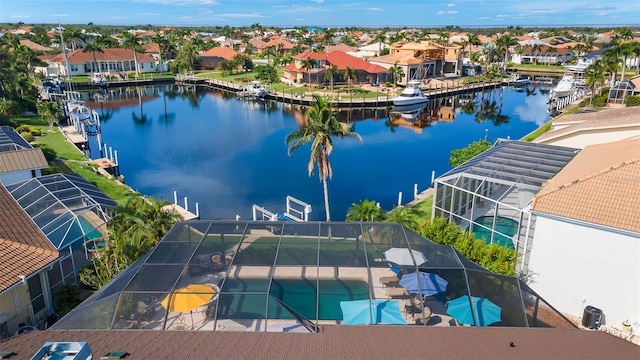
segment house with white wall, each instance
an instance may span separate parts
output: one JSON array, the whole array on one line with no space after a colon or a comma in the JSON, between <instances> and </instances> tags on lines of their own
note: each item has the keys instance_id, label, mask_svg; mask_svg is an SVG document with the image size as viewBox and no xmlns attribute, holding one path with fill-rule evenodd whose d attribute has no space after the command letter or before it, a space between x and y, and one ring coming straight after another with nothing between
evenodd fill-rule
<instances>
[{"instance_id":1,"label":"house with white wall","mask_svg":"<svg viewBox=\"0 0 640 360\"><path fill-rule=\"evenodd\" d=\"M139 73L153 72L157 71L157 64L155 59L151 56L142 52L135 52L135 57L133 50L121 48L109 48L101 50L103 52L86 52L82 49L67 53L67 59L69 66L69 75L73 76L78 75L87 75L93 72L108 73L135 72L137 67ZM47 67L36 67L36 71L43 73L48 76L50 75L67 76L66 63L64 53L53 55L45 55L38 57L42 60L47 63Z\"/></svg>"},{"instance_id":2,"label":"house with white wall","mask_svg":"<svg viewBox=\"0 0 640 360\"><path fill-rule=\"evenodd\" d=\"M534 242L530 255L529 268L534 280L533 288L547 299L560 311L578 317L583 316L585 307L592 306L602 311L603 317L600 324L620 329L625 321L635 327L637 333L640 320L640 139L627 140L587 146L555 176L546 183L533 199L532 212L537 218Z\"/></svg>"},{"instance_id":3,"label":"house with white wall","mask_svg":"<svg viewBox=\"0 0 640 360\"><path fill-rule=\"evenodd\" d=\"M0 184L10 184L36 177L41 176L41 170L48 167L48 163L41 149L39 148L34 148L9 126L0 126Z\"/></svg>"}]
</instances>

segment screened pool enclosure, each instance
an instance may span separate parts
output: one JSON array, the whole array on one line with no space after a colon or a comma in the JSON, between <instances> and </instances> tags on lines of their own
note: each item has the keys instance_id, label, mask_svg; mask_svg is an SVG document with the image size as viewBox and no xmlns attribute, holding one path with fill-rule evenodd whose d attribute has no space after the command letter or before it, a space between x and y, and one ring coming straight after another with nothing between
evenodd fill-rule
<instances>
[{"instance_id":1,"label":"screened pool enclosure","mask_svg":"<svg viewBox=\"0 0 640 360\"><path fill-rule=\"evenodd\" d=\"M130 329L165 330L315 332L319 325L334 324L441 326L461 325L525 327L574 327L519 279L495 274L470 262L449 246L438 245L396 224L388 223L364 223L204 221L196 220L176 224L157 246L55 324L51 330L74 329ZM478 301L493 304L490 309L475 305ZM447 304L456 299L456 309L447 308ZM436 283L428 283L429 279L437 279Z\"/></svg>"},{"instance_id":2,"label":"screened pool enclosure","mask_svg":"<svg viewBox=\"0 0 640 360\"><path fill-rule=\"evenodd\" d=\"M547 180L551 178L575 156L579 149L517 141L498 139L493 147L437 178L434 185L433 216L445 218L474 233L478 239L516 249L521 256L518 266L520 272L526 274L535 226L535 215L531 214L530 209L533 198Z\"/></svg>"}]
</instances>

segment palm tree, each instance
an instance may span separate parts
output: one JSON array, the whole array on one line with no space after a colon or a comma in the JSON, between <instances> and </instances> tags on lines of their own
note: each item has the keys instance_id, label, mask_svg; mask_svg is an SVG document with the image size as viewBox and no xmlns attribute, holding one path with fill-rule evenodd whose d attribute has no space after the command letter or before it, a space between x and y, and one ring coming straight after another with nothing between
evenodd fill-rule
<instances>
[{"instance_id":1,"label":"palm tree","mask_svg":"<svg viewBox=\"0 0 640 360\"><path fill-rule=\"evenodd\" d=\"M395 88L397 85L398 79L404 77L404 72L402 68L403 67L398 66L398 62L397 62L386 71L393 77L394 82L393 83Z\"/></svg>"},{"instance_id":2,"label":"palm tree","mask_svg":"<svg viewBox=\"0 0 640 360\"><path fill-rule=\"evenodd\" d=\"M611 73L611 83L609 84L612 88L615 84L617 79L617 74L619 66L621 53L621 49L617 46L614 46L603 52L601 59L603 62L604 70Z\"/></svg>"},{"instance_id":3,"label":"palm tree","mask_svg":"<svg viewBox=\"0 0 640 360\"><path fill-rule=\"evenodd\" d=\"M621 76L621 81L624 81L626 69L627 60L629 57L634 55L634 51L632 47L632 43L624 43L620 45L619 46L619 53L623 58Z\"/></svg>"},{"instance_id":4,"label":"palm tree","mask_svg":"<svg viewBox=\"0 0 640 360\"><path fill-rule=\"evenodd\" d=\"M133 51L135 69L136 75L136 79L139 75L139 72L137 58L137 52L143 48L140 43L140 39L128 32L125 32L122 37L123 41L122 46L127 49L129 49Z\"/></svg>"},{"instance_id":5,"label":"palm tree","mask_svg":"<svg viewBox=\"0 0 640 360\"><path fill-rule=\"evenodd\" d=\"M469 34L468 37L467 44L470 45L476 46L480 46L482 43L479 38L478 35L478 34L473 33L475 34Z\"/></svg>"},{"instance_id":6,"label":"palm tree","mask_svg":"<svg viewBox=\"0 0 640 360\"><path fill-rule=\"evenodd\" d=\"M531 53L534 59L534 64L537 65L538 63L538 56L540 53L542 49L542 45L539 43L535 43L531 48Z\"/></svg>"},{"instance_id":7,"label":"palm tree","mask_svg":"<svg viewBox=\"0 0 640 360\"><path fill-rule=\"evenodd\" d=\"M500 51L504 52L503 67L503 73L506 72L506 68L508 60L509 51L509 47L513 46L517 44L517 38L510 34L505 34L496 40L496 44L500 50Z\"/></svg>"},{"instance_id":8,"label":"palm tree","mask_svg":"<svg viewBox=\"0 0 640 360\"><path fill-rule=\"evenodd\" d=\"M301 61L301 69L307 70L306 71L308 75L308 86L310 90L311 84L311 74L310 70L315 67L316 61L310 57L307 57Z\"/></svg>"},{"instance_id":9,"label":"palm tree","mask_svg":"<svg viewBox=\"0 0 640 360\"><path fill-rule=\"evenodd\" d=\"M267 64L269 64L270 56L276 56L275 48L273 46L269 46L263 50L262 55L267 57Z\"/></svg>"},{"instance_id":10,"label":"palm tree","mask_svg":"<svg viewBox=\"0 0 640 360\"><path fill-rule=\"evenodd\" d=\"M333 65L326 69L323 77L325 81L329 80L330 82L330 91L333 92L333 85L334 77L338 72L338 67L335 65Z\"/></svg>"},{"instance_id":11,"label":"palm tree","mask_svg":"<svg viewBox=\"0 0 640 360\"><path fill-rule=\"evenodd\" d=\"M356 71L351 68L347 66L343 72L343 79L347 81L348 83L348 90L350 93L350 87L351 79L357 80L357 78Z\"/></svg>"},{"instance_id":12,"label":"palm tree","mask_svg":"<svg viewBox=\"0 0 640 360\"><path fill-rule=\"evenodd\" d=\"M96 56L96 52L104 53L102 52L104 52L102 47L95 41L91 43L86 43L82 51L86 53L87 52L91 52L93 56L93 62L91 65L91 73L93 79L93 77L94 71L95 73L94 67L98 69L98 72L100 72L100 68L97 62Z\"/></svg>"},{"instance_id":13,"label":"palm tree","mask_svg":"<svg viewBox=\"0 0 640 360\"><path fill-rule=\"evenodd\" d=\"M332 136L340 138L347 137L353 138L361 141L360 135L353 131L353 127L351 125L339 122L336 115L331 109L327 100L316 95L314 95L311 107L307 111L305 115L305 124L299 129L294 131L286 136L285 141L288 147L288 153L289 155L304 144L311 143L311 150L308 165L308 175L312 175L316 164L318 168L318 174L323 184L325 211L326 213L326 222L330 221L330 213L328 193L327 177L331 180L332 172L329 156L333 150L333 145Z\"/></svg>"},{"instance_id":14,"label":"palm tree","mask_svg":"<svg viewBox=\"0 0 640 360\"><path fill-rule=\"evenodd\" d=\"M414 216L411 215L411 209L408 207L402 207L400 208L396 208L390 212L385 215L384 220L388 222L394 222L404 226L409 229L417 229L417 223Z\"/></svg>"},{"instance_id":15,"label":"palm tree","mask_svg":"<svg viewBox=\"0 0 640 360\"><path fill-rule=\"evenodd\" d=\"M159 58L160 70L161 74L163 73L164 69L164 65L162 60L165 53L168 49L170 45L169 39L168 39L163 35L159 33L152 37L152 41L158 44L159 54Z\"/></svg>"},{"instance_id":16,"label":"palm tree","mask_svg":"<svg viewBox=\"0 0 640 360\"><path fill-rule=\"evenodd\" d=\"M378 55L379 57L382 50L382 44L386 39L386 32L383 30L376 34L373 40L377 42L378 42Z\"/></svg>"},{"instance_id":17,"label":"palm tree","mask_svg":"<svg viewBox=\"0 0 640 360\"><path fill-rule=\"evenodd\" d=\"M347 212L346 217L346 221L363 221L368 222L381 221L383 218L382 209L377 205L375 201L369 200L364 200L359 203L352 203Z\"/></svg>"},{"instance_id":18,"label":"palm tree","mask_svg":"<svg viewBox=\"0 0 640 360\"><path fill-rule=\"evenodd\" d=\"M49 101L44 101L46 102L41 102L37 104L37 109L40 116L48 121L49 125L49 130L52 131L54 123L59 120L62 116L62 111L60 107L57 103Z\"/></svg>"},{"instance_id":19,"label":"palm tree","mask_svg":"<svg viewBox=\"0 0 640 360\"><path fill-rule=\"evenodd\" d=\"M591 89L591 96L589 106L592 106L595 94L595 90L596 86L600 85L600 89L605 80L604 77L604 67L600 59L596 61L596 62L590 65L585 69L584 76L586 80L586 86Z\"/></svg>"},{"instance_id":20,"label":"palm tree","mask_svg":"<svg viewBox=\"0 0 640 360\"><path fill-rule=\"evenodd\" d=\"M64 37L66 41L70 42L72 47L72 51L75 51L77 49L80 42L84 43L86 41L86 37L84 33L79 29L75 29L67 27L64 31Z\"/></svg>"}]
</instances>

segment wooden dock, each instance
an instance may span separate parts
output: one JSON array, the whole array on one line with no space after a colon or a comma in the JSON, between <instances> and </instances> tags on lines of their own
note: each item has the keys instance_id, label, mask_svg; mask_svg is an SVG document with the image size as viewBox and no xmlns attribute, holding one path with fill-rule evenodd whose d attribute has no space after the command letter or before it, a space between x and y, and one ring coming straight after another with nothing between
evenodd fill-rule
<instances>
[{"instance_id":1,"label":"wooden dock","mask_svg":"<svg viewBox=\"0 0 640 360\"><path fill-rule=\"evenodd\" d=\"M87 144L88 140L79 132L77 130L73 125L68 125L66 126L62 126L60 127L63 134L66 138L69 141L75 145L79 147L84 144L85 145Z\"/></svg>"}]
</instances>

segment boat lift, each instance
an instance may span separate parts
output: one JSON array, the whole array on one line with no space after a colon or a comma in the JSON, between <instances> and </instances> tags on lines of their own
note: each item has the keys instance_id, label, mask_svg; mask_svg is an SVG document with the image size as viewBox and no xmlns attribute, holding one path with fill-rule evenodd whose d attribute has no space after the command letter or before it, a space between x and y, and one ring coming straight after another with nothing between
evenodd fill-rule
<instances>
[{"instance_id":1,"label":"boat lift","mask_svg":"<svg viewBox=\"0 0 640 360\"><path fill-rule=\"evenodd\" d=\"M311 205L304 202L291 196L286 196L286 213L274 213L258 205L254 204L252 208L253 216L253 221L285 221L308 222L309 215L312 211Z\"/></svg>"}]
</instances>

